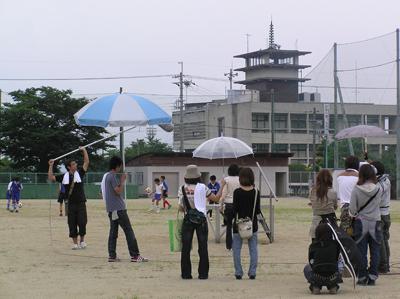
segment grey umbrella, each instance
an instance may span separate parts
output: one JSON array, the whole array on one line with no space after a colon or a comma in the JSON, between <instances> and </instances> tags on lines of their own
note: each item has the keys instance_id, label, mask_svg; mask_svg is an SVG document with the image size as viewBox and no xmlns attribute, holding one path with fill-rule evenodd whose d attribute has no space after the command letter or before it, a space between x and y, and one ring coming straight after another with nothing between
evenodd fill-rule
<instances>
[{"instance_id":1,"label":"grey umbrella","mask_svg":"<svg viewBox=\"0 0 400 299\"><path fill-rule=\"evenodd\" d=\"M355 126L347 128L342 130L336 134L336 138L340 140L342 139L355 138L379 137L386 136L387 132L381 128L380 127L365 125L357 125L359 126Z\"/></svg>"},{"instance_id":2,"label":"grey umbrella","mask_svg":"<svg viewBox=\"0 0 400 299\"><path fill-rule=\"evenodd\" d=\"M355 126L347 128L342 130L336 134L336 139L341 140L341 139L358 138L364 138L365 144L365 149L364 149L367 153L367 137L382 137L387 136L387 132L381 128L376 126L362 125L357 125L359 126Z\"/></svg>"}]
</instances>

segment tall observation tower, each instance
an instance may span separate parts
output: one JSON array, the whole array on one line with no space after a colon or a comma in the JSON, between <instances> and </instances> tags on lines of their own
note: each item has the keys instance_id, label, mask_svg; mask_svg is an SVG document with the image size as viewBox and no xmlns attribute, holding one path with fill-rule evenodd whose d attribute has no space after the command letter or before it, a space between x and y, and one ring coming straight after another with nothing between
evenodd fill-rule
<instances>
[{"instance_id":1,"label":"tall observation tower","mask_svg":"<svg viewBox=\"0 0 400 299\"><path fill-rule=\"evenodd\" d=\"M267 38L267 48L235 56L235 58L241 58L245 59L245 67L236 69L236 71L241 71L245 72L245 80L235 82L245 85L247 89L260 91L260 101L266 102L270 101L272 92L273 92L275 102L298 102L298 83L307 81L308 79L299 76L300 70L310 67L309 65L303 65L299 64L299 56L310 54L312 52L293 50L283 50L279 45L275 43L274 36L274 27L272 21L269 27L269 38Z\"/></svg>"}]
</instances>

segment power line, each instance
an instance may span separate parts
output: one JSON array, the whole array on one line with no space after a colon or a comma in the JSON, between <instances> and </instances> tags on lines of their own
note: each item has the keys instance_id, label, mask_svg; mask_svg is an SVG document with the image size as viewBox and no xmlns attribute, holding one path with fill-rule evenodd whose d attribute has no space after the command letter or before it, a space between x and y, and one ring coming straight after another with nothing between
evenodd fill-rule
<instances>
[{"instance_id":1,"label":"power line","mask_svg":"<svg viewBox=\"0 0 400 299\"><path fill-rule=\"evenodd\" d=\"M170 77L174 76L173 74L170 74L166 75L148 75L126 76L118 76L96 77L80 77L58 78L0 78L0 81L80 81L101 80L110 80L131 79L140 79L153 78Z\"/></svg>"}]
</instances>

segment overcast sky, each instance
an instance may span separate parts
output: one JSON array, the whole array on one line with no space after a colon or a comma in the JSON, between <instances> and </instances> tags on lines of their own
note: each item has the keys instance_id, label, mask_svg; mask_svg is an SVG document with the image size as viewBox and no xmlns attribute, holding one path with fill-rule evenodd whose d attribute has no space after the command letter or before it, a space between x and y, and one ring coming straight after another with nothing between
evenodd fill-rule
<instances>
[{"instance_id":1,"label":"overcast sky","mask_svg":"<svg viewBox=\"0 0 400 299\"><path fill-rule=\"evenodd\" d=\"M332 46L333 42L348 42L365 39L393 31L400 26L400 2L395 0L386 1L352 0L321 1L317 0L283 0L279 1L251 0L244 1L234 0L173 0L148 0L144 1L122 0L105 1L101 0L35 0L0 0L0 78L53 78L176 74L179 70L178 61L184 61L184 72L192 75L222 78L232 65L239 68L244 61L233 59L234 55L246 52L246 34L250 34L250 51L265 48L268 26L272 16L275 27L275 40L286 49L308 50L313 52L301 61L305 64L316 65ZM175 79L167 78L97 81L50 81L36 82L22 81L14 82L0 81L0 88L6 92L21 88L46 85L72 89L75 94L91 94L116 92L122 85L127 92L162 94L166 96L147 95L170 112L178 93L178 86L171 84ZM223 95L229 83L195 79L196 86L188 90L188 101L206 100L215 95ZM128 135L130 140L140 135L137 131ZM159 134L165 140L171 141L171 135Z\"/></svg>"}]
</instances>

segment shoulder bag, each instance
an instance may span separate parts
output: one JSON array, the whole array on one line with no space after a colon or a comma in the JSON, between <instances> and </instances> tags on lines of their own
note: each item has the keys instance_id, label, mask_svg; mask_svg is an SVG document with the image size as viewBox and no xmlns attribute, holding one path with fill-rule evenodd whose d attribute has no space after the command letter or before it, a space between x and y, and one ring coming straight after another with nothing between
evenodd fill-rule
<instances>
[{"instance_id":1,"label":"shoulder bag","mask_svg":"<svg viewBox=\"0 0 400 299\"><path fill-rule=\"evenodd\" d=\"M196 209L191 208L185 189L185 188L184 184L182 187L182 191L185 207L186 205L186 212L187 210L185 217L189 222L195 225L199 225L204 224L207 220L204 214Z\"/></svg>"},{"instance_id":2,"label":"shoulder bag","mask_svg":"<svg viewBox=\"0 0 400 299\"><path fill-rule=\"evenodd\" d=\"M253 234L253 221L255 213L256 203L257 203L258 191L256 188L255 191L254 205L253 209L252 218L247 217L238 219L236 221L238 227L238 231L241 238L245 240L251 238ZM238 216L235 217L238 218Z\"/></svg>"}]
</instances>

